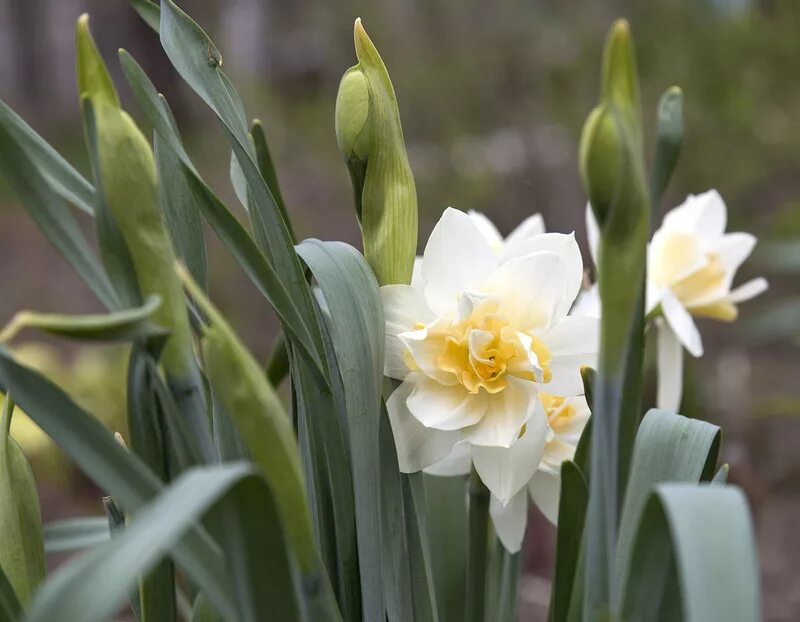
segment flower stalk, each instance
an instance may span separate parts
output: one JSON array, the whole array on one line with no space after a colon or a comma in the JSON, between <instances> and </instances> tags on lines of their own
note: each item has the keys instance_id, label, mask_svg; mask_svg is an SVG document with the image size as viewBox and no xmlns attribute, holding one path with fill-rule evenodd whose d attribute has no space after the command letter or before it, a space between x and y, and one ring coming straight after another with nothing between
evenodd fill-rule
<instances>
[{"instance_id":1,"label":"flower stalk","mask_svg":"<svg viewBox=\"0 0 800 622\"><path fill-rule=\"evenodd\" d=\"M473 468L470 474L469 485L469 509L468 526L469 534L466 589L465 618L466 622L482 622L485 618L486 577L488 558L488 536L490 493L477 471Z\"/></svg>"}]
</instances>

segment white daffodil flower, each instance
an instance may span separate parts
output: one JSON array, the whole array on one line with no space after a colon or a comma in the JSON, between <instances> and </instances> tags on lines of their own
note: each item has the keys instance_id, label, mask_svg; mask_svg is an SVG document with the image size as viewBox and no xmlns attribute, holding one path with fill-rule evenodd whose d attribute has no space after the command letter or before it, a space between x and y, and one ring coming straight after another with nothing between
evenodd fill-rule
<instances>
[{"instance_id":1,"label":"white daffodil flower","mask_svg":"<svg viewBox=\"0 0 800 622\"><path fill-rule=\"evenodd\" d=\"M579 367L595 363L598 345L597 319L567 316L582 283L582 260L573 235L545 234L533 236L516 248L512 256L502 261L470 216L448 207L431 234L423 255L421 275L412 285L391 285L380 288L386 318L386 348L385 375L403 381L386 402L402 472L415 472L443 460L460 440L467 442L476 468L486 486L505 504L531 479L538 467L547 441L548 419L538 397L539 390L572 397L583 392ZM499 461L493 448L514 448Z\"/></svg>"},{"instance_id":2,"label":"white daffodil flower","mask_svg":"<svg viewBox=\"0 0 800 622\"><path fill-rule=\"evenodd\" d=\"M507 550L514 553L520 550L527 524L528 496L550 522L557 525L561 482L560 474L562 462L573 459L582 433L590 416L588 404L583 396L568 398L556 397L540 392L540 400L547 416L547 438L538 468L528 482L506 503L493 494L490 501L490 513L497 535ZM492 450L497 453L514 451L521 442L508 449L496 448ZM528 434L526 429L520 441ZM504 459L498 455L496 459Z\"/></svg>"},{"instance_id":3,"label":"white daffodil flower","mask_svg":"<svg viewBox=\"0 0 800 622\"><path fill-rule=\"evenodd\" d=\"M757 240L749 233L725 233L727 214L725 202L715 189L699 195L690 195L683 203L666 214L660 228L655 232L648 248L647 314L660 306L663 317L658 320L658 356L659 384L657 401L660 408L677 411L680 405L682 387L683 347L696 357L703 355L702 339L692 316L730 322L736 319L738 313L737 304L755 297L768 288L765 278L756 278L734 289L732 285L737 269L751 253Z\"/></svg>"},{"instance_id":4,"label":"white daffodil flower","mask_svg":"<svg viewBox=\"0 0 800 622\"><path fill-rule=\"evenodd\" d=\"M703 355L702 341L692 316L731 322L736 319L738 312L737 304L753 298L767 289L769 283L763 278L753 279L735 289L731 289L736 272L755 247L756 237L747 233L725 233L727 214L725 203L715 189L698 195L689 195L683 203L666 214L660 227L654 234L648 247L647 272L646 313L655 315L660 308L661 316L655 318L658 335L658 407L675 412L679 409L682 393L683 347L696 357ZM586 224L592 258L595 262L599 233L591 208L587 205ZM587 309L595 300L587 300Z\"/></svg>"},{"instance_id":5,"label":"white daffodil flower","mask_svg":"<svg viewBox=\"0 0 800 622\"><path fill-rule=\"evenodd\" d=\"M538 213L528 217L519 224L508 236L504 238L490 219L480 212L470 209L467 214L485 239L502 264L507 259L517 257L527 252L527 242L532 238L546 233L543 217ZM421 282L422 276L422 257L417 256L414 263L412 285Z\"/></svg>"}]
</instances>

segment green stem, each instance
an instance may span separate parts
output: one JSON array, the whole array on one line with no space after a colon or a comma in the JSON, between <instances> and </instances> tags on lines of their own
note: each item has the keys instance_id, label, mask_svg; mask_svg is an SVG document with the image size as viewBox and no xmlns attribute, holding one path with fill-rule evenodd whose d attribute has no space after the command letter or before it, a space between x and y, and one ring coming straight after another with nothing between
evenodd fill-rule
<instances>
[{"instance_id":1,"label":"green stem","mask_svg":"<svg viewBox=\"0 0 800 622\"><path fill-rule=\"evenodd\" d=\"M485 618L486 574L488 550L488 522L490 493L473 467L470 477L469 490L469 546L467 570L465 618L466 622L482 622Z\"/></svg>"}]
</instances>

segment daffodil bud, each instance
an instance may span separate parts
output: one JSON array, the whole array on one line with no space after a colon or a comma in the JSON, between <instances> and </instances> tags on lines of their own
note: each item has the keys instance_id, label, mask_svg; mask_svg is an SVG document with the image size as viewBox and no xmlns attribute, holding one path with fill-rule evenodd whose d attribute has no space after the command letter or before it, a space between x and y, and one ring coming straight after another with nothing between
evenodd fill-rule
<instances>
[{"instance_id":1,"label":"daffodil bud","mask_svg":"<svg viewBox=\"0 0 800 622\"><path fill-rule=\"evenodd\" d=\"M369 90L367 79L361 69L357 66L348 70L342 78L337 96L335 112L335 130L338 145L348 164L354 160L366 165L368 157L371 132L369 121Z\"/></svg>"},{"instance_id":2,"label":"daffodil bud","mask_svg":"<svg viewBox=\"0 0 800 622\"><path fill-rule=\"evenodd\" d=\"M608 36L604 52L602 76L602 98L603 102L614 107L620 115L624 117L626 123L633 134L634 145L637 150L642 150L641 111L640 92L636 67L634 50L628 22L624 20L618 20L613 25Z\"/></svg>"},{"instance_id":3,"label":"daffodil bud","mask_svg":"<svg viewBox=\"0 0 800 622\"><path fill-rule=\"evenodd\" d=\"M0 565L7 576L18 598L24 606L45 576L45 560L41 516L35 481L30 467L20 447L10 436L10 426L13 404L7 396L0 419Z\"/></svg>"},{"instance_id":4,"label":"daffodil bud","mask_svg":"<svg viewBox=\"0 0 800 622\"><path fill-rule=\"evenodd\" d=\"M621 238L638 226L641 219L647 219L647 197L644 170L639 89L632 40L627 22L619 20L612 27L605 45L602 74L602 94L600 103L589 116L583 130L580 147L580 169L583 182L601 232L605 235ZM607 225L613 220L615 224L610 230Z\"/></svg>"},{"instance_id":5,"label":"daffodil bud","mask_svg":"<svg viewBox=\"0 0 800 622\"><path fill-rule=\"evenodd\" d=\"M211 455L211 444L207 426L205 397L201 378L194 355L192 335L182 287L173 270L175 254L161 211L154 156L149 142L133 120L121 107L105 65L96 48L88 28L88 19L84 16L79 20L76 32L78 86L86 119L87 137L98 196L96 214L97 233L104 264L115 282L125 282L124 288L137 292L142 299L158 294L163 303L152 315L153 322L171 331L160 357L168 381L203 450Z\"/></svg>"},{"instance_id":6,"label":"daffodil bud","mask_svg":"<svg viewBox=\"0 0 800 622\"><path fill-rule=\"evenodd\" d=\"M579 165L581 177L597 222L601 228L617 194L622 163L625 157L621 129L612 109L606 106L600 105L591 112L583 128L579 150Z\"/></svg>"},{"instance_id":7,"label":"daffodil bud","mask_svg":"<svg viewBox=\"0 0 800 622\"><path fill-rule=\"evenodd\" d=\"M393 87L383 61L360 21L356 19L354 37L358 64L347 71L342 78L337 99L335 119L337 141L347 164L353 184L357 211L361 225L365 256L380 284L410 283L417 242L417 200L415 186L404 143L398 107Z\"/></svg>"}]
</instances>

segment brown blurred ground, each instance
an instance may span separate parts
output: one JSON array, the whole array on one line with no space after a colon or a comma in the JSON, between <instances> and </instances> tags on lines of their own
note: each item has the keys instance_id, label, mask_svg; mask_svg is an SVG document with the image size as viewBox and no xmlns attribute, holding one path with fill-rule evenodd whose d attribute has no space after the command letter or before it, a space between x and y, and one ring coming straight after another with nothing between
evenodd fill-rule
<instances>
[{"instance_id":1,"label":"brown blurred ground","mask_svg":"<svg viewBox=\"0 0 800 622\"><path fill-rule=\"evenodd\" d=\"M609 23L618 16L629 17L637 43L650 141L656 99L671 84L681 84L686 94L686 137L682 157L665 204L672 207L688 193L717 187L728 201L730 226L758 234L762 253L780 242L800 240L800 36L800 8L790 0L591 2L392 1L188 0L181 5L206 27L224 54L225 67L242 92L250 115L264 121L286 200L299 235L359 242L348 177L337 151L333 133L333 104L340 74L353 63L351 20L360 15L388 65L397 93L420 200L422 241L445 206L483 210L506 232L529 213L542 212L550 230L575 231L583 244L583 197L577 174L576 155L580 125L597 98L601 43ZM800 350L800 321L791 315L759 327L752 323L797 291L797 275L754 259L739 278L767 274L773 287L763 298L746 306L736 325L702 324L706 356L688 365L685 411L724 426L724 460L731 463L731 480L744 487L752 503L760 545L766 619L775 622L800 618L800 543L792 534L800 516ZM152 32L139 22L124 0L0 0L0 95L80 167L86 169L73 76L72 33L76 16L88 9L98 43L122 85L115 51L124 46L140 61L169 100L200 170L231 207L236 202L227 179L229 153L207 110L175 77ZM0 182L0 324L21 308L78 312L97 308L90 295L33 226ZM262 359L274 337L275 319L223 248L211 242L212 295ZM521 590L521 620L544 620L552 559L552 528L535 515L526 552L527 575ZM99 511L96 492L79 479L57 478L43 466L39 471L46 519ZM75 350L62 349L64 366L75 360ZM142 118L123 86L123 96L137 118Z\"/></svg>"}]
</instances>

